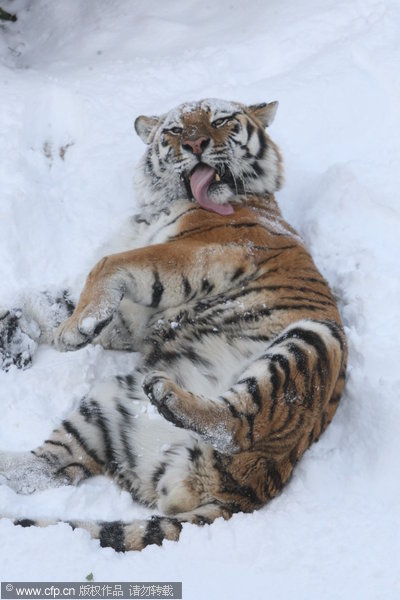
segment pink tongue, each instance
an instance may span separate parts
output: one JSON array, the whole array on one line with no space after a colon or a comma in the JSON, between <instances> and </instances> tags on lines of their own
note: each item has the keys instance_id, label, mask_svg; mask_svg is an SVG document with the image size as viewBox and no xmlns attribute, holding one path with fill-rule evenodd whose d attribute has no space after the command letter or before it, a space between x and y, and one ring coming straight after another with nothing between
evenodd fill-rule
<instances>
[{"instance_id":1,"label":"pink tongue","mask_svg":"<svg viewBox=\"0 0 400 600\"><path fill-rule=\"evenodd\" d=\"M234 213L232 206L228 204L221 205L216 203L209 197L208 192L210 185L214 179L215 175L215 170L211 167L201 163L194 171L190 179L191 190L195 199L204 209L216 212L221 215L228 215Z\"/></svg>"}]
</instances>

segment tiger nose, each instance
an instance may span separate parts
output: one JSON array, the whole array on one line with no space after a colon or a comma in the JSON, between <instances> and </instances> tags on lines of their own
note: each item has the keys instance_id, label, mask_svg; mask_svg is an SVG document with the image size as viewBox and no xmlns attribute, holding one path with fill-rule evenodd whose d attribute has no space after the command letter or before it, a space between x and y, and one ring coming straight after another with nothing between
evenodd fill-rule
<instances>
[{"instance_id":1,"label":"tiger nose","mask_svg":"<svg viewBox=\"0 0 400 600\"><path fill-rule=\"evenodd\" d=\"M184 140L182 144L183 148L189 151L193 152L194 155L201 155L208 145L209 145L210 139L205 136L202 136L197 139L193 140L188 139Z\"/></svg>"}]
</instances>

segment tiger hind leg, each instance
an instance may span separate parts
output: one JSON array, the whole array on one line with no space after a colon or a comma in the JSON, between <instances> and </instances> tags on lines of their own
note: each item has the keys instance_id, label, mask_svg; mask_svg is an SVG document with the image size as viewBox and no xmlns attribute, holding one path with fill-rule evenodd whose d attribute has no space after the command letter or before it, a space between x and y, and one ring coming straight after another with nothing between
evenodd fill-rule
<instances>
[{"instance_id":1,"label":"tiger hind leg","mask_svg":"<svg viewBox=\"0 0 400 600\"><path fill-rule=\"evenodd\" d=\"M323 431L336 410L344 380L346 365L346 349L343 331L335 322L304 320L291 325L269 344L263 354L255 358L243 372L232 387L220 396L206 398L192 393L180 387L164 372L149 373L144 380L144 391L161 414L176 426L196 432L204 441L223 454L230 454L262 448L267 449L270 457L280 460L282 450L294 449L299 442L299 432L303 435L304 441L299 448L300 455L308 446Z\"/></svg>"},{"instance_id":2,"label":"tiger hind leg","mask_svg":"<svg viewBox=\"0 0 400 600\"><path fill-rule=\"evenodd\" d=\"M0 480L19 494L28 494L50 488L66 485L77 485L83 480L95 475L103 474L105 466L103 462L87 444L79 442L76 435L78 431L75 425L68 421L54 431L50 437L38 448L29 452L0 452Z\"/></svg>"},{"instance_id":3,"label":"tiger hind leg","mask_svg":"<svg viewBox=\"0 0 400 600\"><path fill-rule=\"evenodd\" d=\"M31 452L17 453L0 453L0 473L4 482L20 494L68 484L75 485L92 476L103 474L110 476L120 487L128 491L135 500L153 507L168 515L190 510L210 500L210 493L201 486L202 477L196 472L206 470L210 462L210 449L199 448L197 438L190 432L179 430L157 414L143 392L140 373L117 378L98 385L81 402L79 408L65 420L40 447Z\"/></svg>"},{"instance_id":4,"label":"tiger hind leg","mask_svg":"<svg viewBox=\"0 0 400 600\"><path fill-rule=\"evenodd\" d=\"M83 480L96 475L115 472L117 464L117 457L111 440L115 431L122 430L122 421L127 427L130 418L129 411L125 408L124 401L134 389L135 381L134 376L119 377L97 386L90 395L82 400L78 410L69 416L44 442L41 446L30 452L0 452L0 475L2 481L17 492L22 494L65 485L77 485ZM125 460L135 460L128 455ZM123 397L119 403L118 396Z\"/></svg>"},{"instance_id":5,"label":"tiger hind leg","mask_svg":"<svg viewBox=\"0 0 400 600\"><path fill-rule=\"evenodd\" d=\"M64 484L76 484L90 476L103 473L109 475L137 500L156 508L167 516L155 516L147 520L128 522L67 521L71 528L84 528L104 546L111 546L117 551L140 550L150 544L161 544L164 539L178 540L183 523L207 524L219 517L229 518L231 511L215 498L220 484L220 474L214 467L215 458L212 448L198 443L198 438L185 430L177 429L159 416L149 404L142 390L140 377L132 376L118 378L96 387L81 403L79 409L60 425L43 445L32 453L14 454L0 454L0 469L8 484L19 492L28 492ZM36 520L29 518L14 520L15 524L25 527L55 525L59 520Z\"/></svg>"}]
</instances>

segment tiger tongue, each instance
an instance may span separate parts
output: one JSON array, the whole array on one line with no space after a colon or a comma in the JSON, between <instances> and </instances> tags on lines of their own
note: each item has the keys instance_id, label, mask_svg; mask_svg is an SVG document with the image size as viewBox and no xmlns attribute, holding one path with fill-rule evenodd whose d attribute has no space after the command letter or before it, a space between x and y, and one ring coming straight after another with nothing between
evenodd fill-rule
<instances>
[{"instance_id":1,"label":"tiger tongue","mask_svg":"<svg viewBox=\"0 0 400 600\"><path fill-rule=\"evenodd\" d=\"M215 177L215 170L210 166L203 164L199 164L193 172L190 178L190 185L192 193L195 199L204 209L215 212L221 215L228 215L234 213L232 206L228 204L221 205L216 203L209 197L208 192L209 188Z\"/></svg>"}]
</instances>

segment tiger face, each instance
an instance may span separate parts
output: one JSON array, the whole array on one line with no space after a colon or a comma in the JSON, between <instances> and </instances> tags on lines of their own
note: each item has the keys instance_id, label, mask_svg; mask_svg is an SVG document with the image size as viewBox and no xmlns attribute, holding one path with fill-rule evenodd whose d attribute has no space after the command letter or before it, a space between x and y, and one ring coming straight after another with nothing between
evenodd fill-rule
<instances>
[{"instance_id":1,"label":"tiger face","mask_svg":"<svg viewBox=\"0 0 400 600\"><path fill-rule=\"evenodd\" d=\"M234 212L231 203L240 203L242 196L271 194L282 186L282 162L279 150L263 129L271 124L278 106L277 102L248 106L235 102L207 99L197 102L185 103L159 117L139 116L135 122L135 130L148 147L141 165L141 174L147 187L151 187L152 197L158 191L170 201L184 198L198 202L204 208L224 215Z\"/></svg>"}]
</instances>

